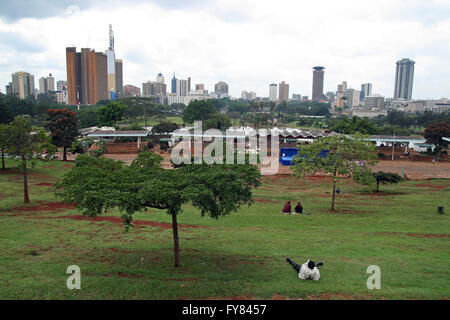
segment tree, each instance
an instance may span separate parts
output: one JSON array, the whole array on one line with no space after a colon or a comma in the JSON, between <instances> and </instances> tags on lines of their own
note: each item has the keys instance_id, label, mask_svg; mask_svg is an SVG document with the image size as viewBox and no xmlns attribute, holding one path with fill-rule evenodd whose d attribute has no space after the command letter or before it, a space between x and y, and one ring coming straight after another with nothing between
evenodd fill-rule
<instances>
[{"instance_id":1,"label":"tree","mask_svg":"<svg viewBox=\"0 0 450 320\"><path fill-rule=\"evenodd\" d=\"M231 123L230 118L226 115L218 113L216 113L208 119L203 121L203 130L214 129L216 129L224 131L230 127Z\"/></svg>"},{"instance_id":2,"label":"tree","mask_svg":"<svg viewBox=\"0 0 450 320\"><path fill-rule=\"evenodd\" d=\"M13 121L14 117L12 112L10 108L5 104L0 102L0 124L7 124Z\"/></svg>"},{"instance_id":3,"label":"tree","mask_svg":"<svg viewBox=\"0 0 450 320\"><path fill-rule=\"evenodd\" d=\"M182 206L189 202L201 211L201 215L216 218L235 212L241 207L252 203L252 188L260 185L260 173L257 166L247 165L188 165L175 169L168 170L161 168L162 157L149 152L142 152L131 165L127 166L122 162L104 158L95 159L84 155L78 157L75 167L66 174L58 185L58 195L62 197L66 203L75 203L76 207L85 210L84 214L93 217L101 214L110 208L118 207L122 214L122 218L127 230L132 224L133 214L149 208L164 209L172 218L172 226L174 245L175 267L179 267L179 249L177 217L182 211Z\"/></svg>"},{"instance_id":4,"label":"tree","mask_svg":"<svg viewBox=\"0 0 450 320\"><path fill-rule=\"evenodd\" d=\"M294 158L294 171L300 179L307 174L315 174L317 171L325 174L331 174L332 190L332 196L331 211L335 211L335 202L337 177L341 175L353 176L357 181L361 183L373 178L370 172L370 166L376 165L376 148L371 142L366 140L364 136L360 135L347 136L343 135L336 135L318 139L312 144L299 146L299 152L298 156Z\"/></svg>"},{"instance_id":5,"label":"tree","mask_svg":"<svg viewBox=\"0 0 450 320\"><path fill-rule=\"evenodd\" d=\"M118 121L122 120L125 109L126 111L126 106L125 106L118 102L112 102L107 105L103 107L98 110L98 118L100 126L111 126L115 125Z\"/></svg>"},{"instance_id":6,"label":"tree","mask_svg":"<svg viewBox=\"0 0 450 320\"><path fill-rule=\"evenodd\" d=\"M28 191L27 174L27 162L31 161L33 163L35 156L40 154L45 151L49 154L54 153L56 148L50 142L50 140L42 129L39 133L32 133L32 127L28 119L19 116L15 118L11 124L7 126L6 132L7 134L7 145L8 153L14 156L19 157L22 162L21 166L23 174L24 184L24 203L30 203Z\"/></svg>"},{"instance_id":7,"label":"tree","mask_svg":"<svg viewBox=\"0 0 450 320\"><path fill-rule=\"evenodd\" d=\"M192 100L189 104L184 111L182 116L185 123L193 123L196 121L201 121L209 119L215 114L217 113L217 110L210 101L206 100L207 101Z\"/></svg>"},{"instance_id":8,"label":"tree","mask_svg":"<svg viewBox=\"0 0 450 320\"><path fill-rule=\"evenodd\" d=\"M87 128L91 127L99 125L98 124L98 113L94 110L81 110L77 115L79 126L81 128Z\"/></svg>"},{"instance_id":9,"label":"tree","mask_svg":"<svg viewBox=\"0 0 450 320\"><path fill-rule=\"evenodd\" d=\"M52 144L58 147L63 147L63 161L67 161L67 148L70 148L78 135L79 135L78 128L78 123L76 113L65 109L49 109L47 113L47 120L45 124L46 129L51 131L51 138Z\"/></svg>"},{"instance_id":10,"label":"tree","mask_svg":"<svg viewBox=\"0 0 450 320\"><path fill-rule=\"evenodd\" d=\"M5 124L0 124L0 143L2 162L2 170L4 171L6 170L5 161L5 153L7 146L8 142L7 125Z\"/></svg>"},{"instance_id":11,"label":"tree","mask_svg":"<svg viewBox=\"0 0 450 320\"><path fill-rule=\"evenodd\" d=\"M179 125L175 123L171 122L162 122L157 125L153 127L152 132L155 136L157 134L172 133L176 130L179 129Z\"/></svg>"},{"instance_id":12,"label":"tree","mask_svg":"<svg viewBox=\"0 0 450 320\"><path fill-rule=\"evenodd\" d=\"M436 145L436 152L438 152L442 150L443 149L448 147L448 142L442 139L445 137L450 137L450 126L448 122L444 121L440 121L429 125L425 130L425 135L424 135L427 140L427 142Z\"/></svg>"},{"instance_id":13,"label":"tree","mask_svg":"<svg viewBox=\"0 0 450 320\"><path fill-rule=\"evenodd\" d=\"M400 175L393 173L387 172L389 173L386 173L381 171L379 172L373 173L373 175L375 179L377 187L376 192L380 192L379 187L380 183L383 184L396 184L402 181L402 177Z\"/></svg>"}]
</instances>

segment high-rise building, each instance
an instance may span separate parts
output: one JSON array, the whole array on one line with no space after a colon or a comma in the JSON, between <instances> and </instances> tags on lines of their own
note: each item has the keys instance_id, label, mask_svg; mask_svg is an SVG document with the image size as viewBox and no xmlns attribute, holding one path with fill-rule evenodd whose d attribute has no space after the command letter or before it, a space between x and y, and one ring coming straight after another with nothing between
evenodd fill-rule
<instances>
[{"instance_id":1,"label":"high-rise building","mask_svg":"<svg viewBox=\"0 0 450 320\"><path fill-rule=\"evenodd\" d=\"M256 93L252 91L246 92L248 91L242 91L241 95L241 99L248 101L252 101L256 99Z\"/></svg>"},{"instance_id":2,"label":"high-rise building","mask_svg":"<svg viewBox=\"0 0 450 320\"><path fill-rule=\"evenodd\" d=\"M26 99L26 98L31 96L35 96L35 91L34 76L29 73L25 72L18 72L13 74L12 75L12 95L14 95L21 99Z\"/></svg>"},{"instance_id":3,"label":"high-rise building","mask_svg":"<svg viewBox=\"0 0 450 320\"><path fill-rule=\"evenodd\" d=\"M345 91L344 96L347 98L346 102L347 106L351 108L355 108L359 106L360 102L360 96L361 92L357 90L353 89L347 89L347 91Z\"/></svg>"},{"instance_id":4,"label":"high-rise building","mask_svg":"<svg viewBox=\"0 0 450 320\"><path fill-rule=\"evenodd\" d=\"M159 84L164 84L165 82L164 75L163 77L162 73L159 73L156 78L156 82L161 83Z\"/></svg>"},{"instance_id":5,"label":"high-rise building","mask_svg":"<svg viewBox=\"0 0 450 320\"><path fill-rule=\"evenodd\" d=\"M77 53L75 47L68 47L66 51L67 77L68 99L68 104L78 104L95 105L98 101L108 99L108 84L107 65L108 63L106 55L87 48L82 48L81 53Z\"/></svg>"},{"instance_id":6,"label":"high-rise building","mask_svg":"<svg viewBox=\"0 0 450 320\"><path fill-rule=\"evenodd\" d=\"M226 83L222 81L219 81L215 86L215 92L219 97L220 98L223 96L228 96L229 92L229 85Z\"/></svg>"},{"instance_id":7,"label":"high-rise building","mask_svg":"<svg viewBox=\"0 0 450 320\"><path fill-rule=\"evenodd\" d=\"M166 84L155 81L149 81L147 82L142 84L142 96L146 97L157 96L166 96L167 92Z\"/></svg>"},{"instance_id":8,"label":"high-rise building","mask_svg":"<svg viewBox=\"0 0 450 320\"><path fill-rule=\"evenodd\" d=\"M48 77L43 77L39 79L39 93L46 94L50 92L55 92L55 80L51 73Z\"/></svg>"},{"instance_id":9,"label":"high-rise building","mask_svg":"<svg viewBox=\"0 0 450 320\"><path fill-rule=\"evenodd\" d=\"M279 101L278 100L278 85L273 83L273 84L270 85L269 90L269 100L275 102Z\"/></svg>"},{"instance_id":10,"label":"high-rise building","mask_svg":"<svg viewBox=\"0 0 450 320\"><path fill-rule=\"evenodd\" d=\"M7 96L9 96L13 95L12 86L12 82L9 82L9 84L5 86L5 91Z\"/></svg>"},{"instance_id":11,"label":"high-rise building","mask_svg":"<svg viewBox=\"0 0 450 320\"><path fill-rule=\"evenodd\" d=\"M365 107L368 108L384 108L385 100L385 99L383 96L376 94L372 95L370 95L365 97Z\"/></svg>"},{"instance_id":12,"label":"high-rise building","mask_svg":"<svg viewBox=\"0 0 450 320\"><path fill-rule=\"evenodd\" d=\"M195 87L195 91L200 91L200 90L204 91L205 89L205 88L204 84L196 84Z\"/></svg>"},{"instance_id":13,"label":"high-rise building","mask_svg":"<svg viewBox=\"0 0 450 320\"><path fill-rule=\"evenodd\" d=\"M315 101L326 100L326 98L323 93L324 87L324 78L325 68L321 66L315 66L317 67L313 67L313 81L312 100Z\"/></svg>"},{"instance_id":14,"label":"high-rise building","mask_svg":"<svg viewBox=\"0 0 450 320\"><path fill-rule=\"evenodd\" d=\"M326 93L326 96L331 105L333 105L335 101L336 96L334 92L332 92L330 91Z\"/></svg>"},{"instance_id":15,"label":"high-rise building","mask_svg":"<svg viewBox=\"0 0 450 320\"><path fill-rule=\"evenodd\" d=\"M171 93L176 94L177 90L176 92L177 84L177 80L175 76L175 72L171 81Z\"/></svg>"},{"instance_id":16,"label":"high-rise building","mask_svg":"<svg viewBox=\"0 0 450 320\"><path fill-rule=\"evenodd\" d=\"M414 70L415 62L409 59L405 58L397 62L395 84L394 99L402 99L411 100L412 96L413 83L414 75Z\"/></svg>"},{"instance_id":17,"label":"high-rise building","mask_svg":"<svg viewBox=\"0 0 450 320\"><path fill-rule=\"evenodd\" d=\"M361 84L361 91L360 100L363 101L365 100L365 97L373 95L372 94L372 85L371 83Z\"/></svg>"},{"instance_id":18,"label":"high-rise building","mask_svg":"<svg viewBox=\"0 0 450 320\"><path fill-rule=\"evenodd\" d=\"M177 79L176 82L176 96L187 96L188 92L188 80Z\"/></svg>"},{"instance_id":19,"label":"high-rise building","mask_svg":"<svg viewBox=\"0 0 450 320\"><path fill-rule=\"evenodd\" d=\"M336 107L340 108L344 108L345 104L345 102L343 98L347 89L347 82L343 80L342 84L338 85L336 97L337 101L336 103Z\"/></svg>"},{"instance_id":20,"label":"high-rise building","mask_svg":"<svg viewBox=\"0 0 450 320\"><path fill-rule=\"evenodd\" d=\"M115 78L116 84L116 93L121 94L122 94L123 90L123 61L120 59L116 59L115 62L115 66L116 80Z\"/></svg>"},{"instance_id":21,"label":"high-rise building","mask_svg":"<svg viewBox=\"0 0 450 320\"><path fill-rule=\"evenodd\" d=\"M288 102L289 100L289 84L286 84L285 81L282 81L279 85L279 102L284 102L282 101Z\"/></svg>"},{"instance_id":22,"label":"high-rise building","mask_svg":"<svg viewBox=\"0 0 450 320\"><path fill-rule=\"evenodd\" d=\"M293 94L292 96L292 100L297 101L301 101L301 94Z\"/></svg>"},{"instance_id":23,"label":"high-rise building","mask_svg":"<svg viewBox=\"0 0 450 320\"><path fill-rule=\"evenodd\" d=\"M137 87L132 85L125 85L123 88L122 93L124 97L134 97L139 96L141 95L141 91L140 88Z\"/></svg>"},{"instance_id":24,"label":"high-rise building","mask_svg":"<svg viewBox=\"0 0 450 320\"><path fill-rule=\"evenodd\" d=\"M188 77L187 90L188 94L191 90L191 79L192 78Z\"/></svg>"},{"instance_id":25,"label":"high-rise building","mask_svg":"<svg viewBox=\"0 0 450 320\"><path fill-rule=\"evenodd\" d=\"M57 91L66 91L67 89L67 81L59 80L61 81L57 81Z\"/></svg>"}]
</instances>

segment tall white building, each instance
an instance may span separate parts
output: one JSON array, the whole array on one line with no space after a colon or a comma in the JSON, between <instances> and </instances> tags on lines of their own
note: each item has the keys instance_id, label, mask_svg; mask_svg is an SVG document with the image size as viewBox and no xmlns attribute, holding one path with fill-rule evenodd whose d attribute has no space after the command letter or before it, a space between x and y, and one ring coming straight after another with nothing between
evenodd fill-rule
<instances>
[{"instance_id":1,"label":"tall white building","mask_svg":"<svg viewBox=\"0 0 450 320\"><path fill-rule=\"evenodd\" d=\"M347 97L346 105L351 108L354 108L359 106L360 102L360 96L361 92L359 90L351 89L347 89L347 91L345 91L344 96Z\"/></svg>"},{"instance_id":2,"label":"tall white building","mask_svg":"<svg viewBox=\"0 0 450 320\"><path fill-rule=\"evenodd\" d=\"M178 79L176 81L176 96L187 96L188 92L188 84L189 86L188 80L184 80Z\"/></svg>"},{"instance_id":3,"label":"tall white building","mask_svg":"<svg viewBox=\"0 0 450 320\"><path fill-rule=\"evenodd\" d=\"M412 98L412 94L414 74L414 68L415 62L409 59L403 59L397 62L395 84L394 99L404 99L409 100Z\"/></svg>"},{"instance_id":4,"label":"tall white building","mask_svg":"<svg viewBox=\"0 0 450 320\"><path fill-rule=\"evenodd\" d=\"M278 100L278 85L276 84L271 84L269 88L269 100L275 102L279 101Z\"/></svg>"},{"instance_id":5,"label":"tall white building","mask_svg":"<svg viewBox=\"0 0 450 320\"><path fill-rule=\"evenodd\" d=\"M39 93L46 94L49 92L55 92L55 80L51 73L48 77L43 77L39 79Z\"/></svg>"},{"instance_id":6,"label":"tall white building","mask_svg":"<svg viewBox=\"0 0 450 320\"><path fill-rule=\"evenodd\" d=\"M12 94L17 96L17 97L21 99L25 99L30 96L34 96L35 95L35 91L34 76L29 73L25 72L19 72L12 74Z\"/></svg>"},{"instance_id":7,"label":"tall white building","mask_svg":"<svg viewBox=\"0 0 450 320\"><path fill-rule=\"evenodd\" d=\"M248 91L242 91L241 95L241 99L248 101L252 101L256 99L256 93L252 91L246 92Z\"/></svg>"}]
</instances>

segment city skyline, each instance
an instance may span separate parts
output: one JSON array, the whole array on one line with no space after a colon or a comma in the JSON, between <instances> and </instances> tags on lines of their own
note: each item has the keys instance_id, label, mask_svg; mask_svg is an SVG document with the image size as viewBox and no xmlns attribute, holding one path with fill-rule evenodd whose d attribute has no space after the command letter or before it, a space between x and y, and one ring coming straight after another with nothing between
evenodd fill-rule
<instances>
[{"instance_id":1,"label":"city skyline","mask_svg":"<svg viewBox=\"0 0 450 320\"><path fill-rule=\"evenodd\" d=\"M375 93L391 98L394 91L396 62L406 57L416 62L414 80L413 99L442 98L450 92L446 75L450 73L450 65L446 58L450 51L447 40L450 35L450 19L441 12L450 11L450 6L437 1L425 5L413 0L406 9L397 2L381 1L377 8L364 8L364 1L338 5L323 0L316 4L299 4L284 0L285 23L270 13L269 3L262 0L260 15L250 11L252 1L243 1L240 7L235 3L192 1L183 4L163 4L159 1L138 3L132 8L124 8L125 2L117 1L114 6L106 7L94 0L89 6L79 2L79 7L69 7L70 1L53 2L54 10L43 12L46 6L21 12L5 4L0 4L0 30L3 40L1 45L5 53L0 60L0 86L2 93L11 79L11 74L22 70L31 73L38 79L52 73L56 80L66 80L64 48L69 46L86 47L102 52L108 48L109 36L106 31L109 24L114 24L116 54L125 61L123 83L139 86L161 72L167 78L176 71L177 79L191 77L194 83L204 83L206 89L212 92L216 83L222 80L229 84L232 97L239 97L243 89L256 92L258 97L267 97L269 84L284 81L290 85L291 91L310 96L312 91L311 68L316 65L327 67L323 92L336 91L336 85L346 80L350 88L359 89L362 83L373 83ZM350 32L364 25L371 36L368 41L362 39L339 46L331 39L337 35L330 29L315 31L306 23L324 23L325 18L334 22L341 21L337 13L350 8L350 4L354 9L351 17L342 20ZM140 40L140 29L128 22L131 15L150 29L161 26L165 31L148 44ZM291 11L304 9L306 19L291 29L293 17ZM259 50L250 44L267 38L274 39L264 50ZM394 31L387 34L375 29L383 22ZM188 21L192 21L180 35L176 28ZM292 38L301 38L300 45L290 44ZM59 30L55 27L64 20L66 28ZM275 52L283 59L269 59ZM271 30L264 27L265 23L274 23ZM420 9L423 16L410 16ZM249 36L253 41L243 43ZM439 50L432 50L433 46L439 46ZM241 37L234 36L239 32L243 33ZM150 15L156 19L144 19ZM418 33L424 41L418 41ZM324 43L329 38L331 43Z\"/></svg>"}]
</instances>

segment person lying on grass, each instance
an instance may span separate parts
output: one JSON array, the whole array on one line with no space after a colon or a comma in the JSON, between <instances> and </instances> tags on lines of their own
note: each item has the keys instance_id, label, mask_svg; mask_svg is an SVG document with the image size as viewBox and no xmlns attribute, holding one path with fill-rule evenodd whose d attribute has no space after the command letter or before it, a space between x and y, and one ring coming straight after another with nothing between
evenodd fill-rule
<instances>
[{"instance_id":1,"label":"person lying on grass","mask_svg":"<svg viewBox=\"0 0 450 320\"><path fill-rule=\"evenodd\" d=\"M301 280L310 280L319 281L320 277L320 272L318 268L319 267L325 265L321 262L315 264L313 261L309 260L301 266L292 261L291 259L287 258L286 261L292 265L292 266L298 274L298 275Z\"/></svg>"}]
</instances>

